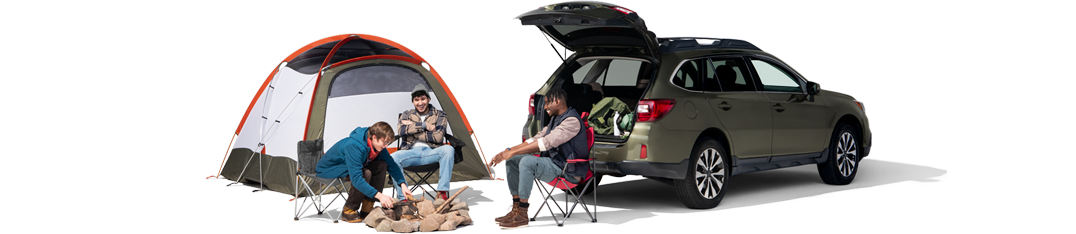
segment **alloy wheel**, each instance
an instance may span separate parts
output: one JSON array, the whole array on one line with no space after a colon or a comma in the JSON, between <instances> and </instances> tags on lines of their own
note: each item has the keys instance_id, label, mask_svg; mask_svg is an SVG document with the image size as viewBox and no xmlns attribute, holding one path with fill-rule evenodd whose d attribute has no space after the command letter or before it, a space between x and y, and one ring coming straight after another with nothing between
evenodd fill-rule
<instances>
[{"instance_id":1,"label":"alloy wheel","mask_svg":"<svg viewBox=\"0 0 1076 234\"><path fill-rule=\"evenodd\" d=\"M725 183L725 170L723 160L720 154L716 149L709 148L700 153L695 169L695 183L698 191L705 199L712 199L720 193Z\"/></svg>"},{"instance_id":2,"label":"alloy wheel","mask_svg":"<svg viewBox=\"0 0 1076 234\"><path fill-rule=\"evenodd\" d=\"M836 148L837 160L837 166L842 176L847 177L851 176L855 169L857 161L857 145L853 136L850 132L843 132L838 143Z\"/></svg>"}]
</instances>

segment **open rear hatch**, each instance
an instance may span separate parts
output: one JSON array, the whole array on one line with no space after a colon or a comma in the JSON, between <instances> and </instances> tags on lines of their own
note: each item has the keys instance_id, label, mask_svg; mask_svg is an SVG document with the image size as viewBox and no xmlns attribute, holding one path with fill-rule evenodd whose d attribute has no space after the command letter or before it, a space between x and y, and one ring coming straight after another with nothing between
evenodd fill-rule
<instances>
[{"instance_id":1,"label":"open rear hatch","mask_svg":"<svg viewBox=\"0 0 1076 234\"><path fill-rule=\"evenodd\" d=\"M643 19L635 12L623 7L601 2L566 2L541 7L523 14L517 17L523 25L535 25L544 33L551 37L564 47L575 52L590 51L597 49L636 49L643 53L656 57L658 47L657 38L653 32L648 31Z\"/></svg>"}]
</instances>

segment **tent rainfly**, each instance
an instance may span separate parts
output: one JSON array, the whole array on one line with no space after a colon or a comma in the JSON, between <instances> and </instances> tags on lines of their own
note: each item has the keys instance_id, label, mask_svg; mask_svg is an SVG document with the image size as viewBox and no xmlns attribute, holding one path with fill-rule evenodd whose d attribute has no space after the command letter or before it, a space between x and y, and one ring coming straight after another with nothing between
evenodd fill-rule
<instances>
[{"instance_id":1,"label":"tent rainfly","mask_svg":"<svg viewBox=\"0 0 1076 234\"><path fill-rule=\"evenodd\" d=\"M409 94L417 84L425 85L430 92L430 104L447 114L449 125L448 133L468 144L462 151L464 160L454 167L452 181L461 181L492 178L491 171L484 164L485 160L479 153L473 131L462 109L449 88L434 69L420 56L402 45L377 36L358 34L344 34L321 39L299 49L283 60L260 86L233 135L233 141L217 176L222 176L237 183L258 183L259 187L289 194L294 193L296 183L297 141L323 139L325 151L333 144L346 137L355 127L368 126L383 120L396 128L399 113L414 108ZM396 151L395 142L390 145L389 152ZM300 178L306 183L312 183L309 178ZM429 181L437 181L436 173Z\"/></svg>"}]
</instances>

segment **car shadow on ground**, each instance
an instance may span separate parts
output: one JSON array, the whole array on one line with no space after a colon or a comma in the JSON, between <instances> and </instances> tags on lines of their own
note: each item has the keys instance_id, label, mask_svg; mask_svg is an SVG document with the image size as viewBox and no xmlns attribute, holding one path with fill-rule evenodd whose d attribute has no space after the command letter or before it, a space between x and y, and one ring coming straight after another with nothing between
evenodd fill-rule
<instances>
[{"instance_id":1,"label":"car shadow on ground","mask_svg":"<svg viewBox=\"0 0 1076 234\"><path fill-rule=\"evenodd\" d=\"M817 172L816 166L809 165L759 172L750 173L733 176L727 192L720 205L712 209L689 209L680 203L671 185L653 180L643 179L610 184L603 184L598 187L599 223L622 224L633 220L656 216L656 213L686 213L733 209L773 203L843 191L884 185L907 181L936 182L938 177L947 174L947 170L923 166L869 159L864 159L853 183L842 186L824 185ZM577 208L567 223L590 223L583 209ZM554 199L564 205L564 195L559 191L554 193ZM547 209L542 209L544 214L539 216L538 220L552 220ZM586 194L583 199L588 203L593 202L593 194ZM600 211L604 206L618 209L611 211ZM560 213L554 206L554 212Z\"/></svg>"}]
</instances>

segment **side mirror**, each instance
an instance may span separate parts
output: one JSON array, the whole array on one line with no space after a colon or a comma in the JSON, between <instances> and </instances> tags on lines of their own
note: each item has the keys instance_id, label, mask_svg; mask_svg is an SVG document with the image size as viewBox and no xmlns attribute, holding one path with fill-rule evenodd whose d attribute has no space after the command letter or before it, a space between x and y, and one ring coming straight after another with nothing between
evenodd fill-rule
<instances>
[{"instance_id":1,"label":"side mirror","mask_svg":"<svg viewBox=\"0 0 1076 234\"><path fill-rule=\"evenodd\" d=\"M814 82L807 82L807 93L810 95L816 95L820 93L821 89L819 84Z\"/></svg>"}]
</instances>

